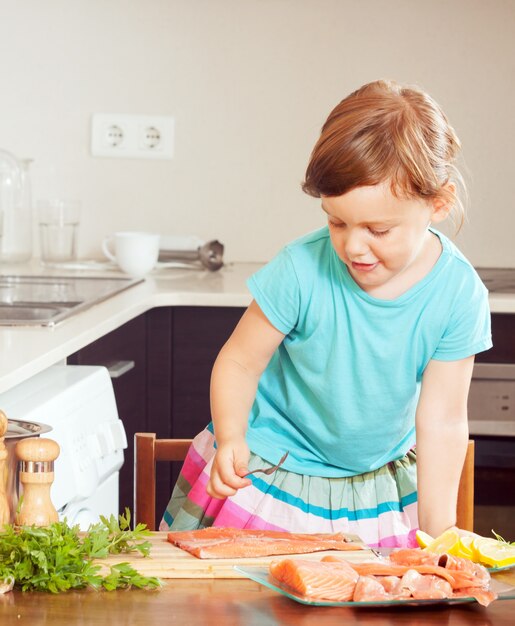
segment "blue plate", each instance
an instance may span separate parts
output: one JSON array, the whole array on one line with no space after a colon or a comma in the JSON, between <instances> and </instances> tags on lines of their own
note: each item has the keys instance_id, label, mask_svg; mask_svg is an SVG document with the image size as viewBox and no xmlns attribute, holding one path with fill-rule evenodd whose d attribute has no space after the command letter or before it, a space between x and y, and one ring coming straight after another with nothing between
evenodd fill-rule
<instances>
[{"instance_id":1,"label":"blue plate","mask_svg":"<svg viewBox=\"0 0 515 626\"><path fill-rule=\"evenodd\" d=\"M512 564L501 567L489 567L485 568L491 573L494 573L504 571L515 568L515 564Z\"/></svg>"}]
</instances>

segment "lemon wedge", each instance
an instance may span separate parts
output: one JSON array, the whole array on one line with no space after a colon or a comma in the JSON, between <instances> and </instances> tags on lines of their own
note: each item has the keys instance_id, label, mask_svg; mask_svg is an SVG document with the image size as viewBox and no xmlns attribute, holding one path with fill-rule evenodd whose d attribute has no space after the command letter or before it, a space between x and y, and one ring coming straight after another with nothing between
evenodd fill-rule
<instances>
[{"instance_id":1,"label":"lemon wedge","mask_svg":"<svg viewBox=\"0 0 515 626\"><path fill-rule=\"evenodd\" d=\"M416 540L418 545L422 548L426 548L430 543L434 541L434 538L423 531L417 529L416 534Z\"/></svg>"},{"instance_id":2,"label":"lemon wedge","mask_svg":"<svg viewBox=\"0 0 515 626\"><path fill-rule=\"evenodd\" d=\"M462 557L475 561L477 556L473 547L474 537L472 536L460 536L459 541L458 550L456 555Z\"/></svg>"},{"instance_id":3,"label":"lemon wedge","mask_svg":"<svg viewBox=\"0 0 515 626\"><path fill-rule=\"evenodd\" d=\"M492 567L503 567L515 564L515 546L489 538L475 538L473 544L474 550L476 551L478 560L485 565Z\"/></svg>"},{"instance_id":4,"label":"lemon wedge","mask_svg":"<svg viewBox=\"0 0 515 626\"><path fill-rule=\"evenodd\" d=\"M449 553L449 554L457 555L460 544L460 538L458 534L455 530L449 529L443 533L427 545L427 551L437 554Z\"/></svg>"}]
</instances>

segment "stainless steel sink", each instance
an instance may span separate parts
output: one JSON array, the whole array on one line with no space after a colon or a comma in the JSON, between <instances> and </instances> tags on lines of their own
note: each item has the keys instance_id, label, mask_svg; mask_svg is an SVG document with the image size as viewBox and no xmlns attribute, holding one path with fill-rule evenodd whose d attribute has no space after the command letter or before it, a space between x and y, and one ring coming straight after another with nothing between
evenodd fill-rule
<instances>
[{"instance_id":1,"label":"stainless steel sink","mask_svg":"<svg viewBox=\"0 0 515 626\"><path fill-rule=\"evenodd\" d=\"M0 276L0 326L53 326L78 312L86 309L126 289L143 281L143 279L91 277L54 276L50 277L38 276Z\"/></svg>"},{"instance_id":2,"label":"stainless steel sink","mask_svg":"<svg viewBox=\"0 0 515 626\"><path fill-rule=\"evenodd\" d=\"M11 304L0 303L0 324L13 324L36 322L46 321L51 320L55 322L56 317L67 315L71 309L82 304L81 302L56 304L36 303L29 302L25 303L18 302Z\"/></svg>"}]
</instances>

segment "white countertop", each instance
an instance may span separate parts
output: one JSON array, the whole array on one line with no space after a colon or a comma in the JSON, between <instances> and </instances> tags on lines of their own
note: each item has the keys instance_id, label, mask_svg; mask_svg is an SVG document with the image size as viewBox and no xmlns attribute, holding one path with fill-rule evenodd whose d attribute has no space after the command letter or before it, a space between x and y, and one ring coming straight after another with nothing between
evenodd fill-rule
<instances>
[{"instance_id":1,"label":"white countertop","mask_svg":"<svg viewBox=\"0 0 515 626\"><path fill-rule=\"evenodd\" d=\"M240 263L231 264L215 272L192 269L164 269L152 272L141 284L136 285L65 320L54 327L0 327L0 394L50 366L63 361L66 357L150 309L165 306L226 306L245 307L250 304L251 296L245 284L246 279L263 264ZM2 274L28 274L93 276L127 276L118 271L98 272L43 270L34 265L27 268L3 268Z\"/></svg>"},{"instance_id":2,"label":"white countertop","mask_svg":"<svg viewBox=\"0 0 515 626\"><path fill-rule=\"evenodd\" d=\"M225 306L246 307L252 299L245 283L247 278L263 265L255 263L235 263L227 266L216 272L211 272L192 269L163 269L153 272L142 283L132 287L71 317L54 327L0 327L0 394L52 365L61 362L73 353L150 309L165 306ZM116 271L96 273L80 271L62 271L43 269L36 264L26 267L2 268L1 274L43 274L47 276L69 275L126 276ZM515 294L490 294L491 311L497 313L515 313Z\"/></svg>"}]
</instances>

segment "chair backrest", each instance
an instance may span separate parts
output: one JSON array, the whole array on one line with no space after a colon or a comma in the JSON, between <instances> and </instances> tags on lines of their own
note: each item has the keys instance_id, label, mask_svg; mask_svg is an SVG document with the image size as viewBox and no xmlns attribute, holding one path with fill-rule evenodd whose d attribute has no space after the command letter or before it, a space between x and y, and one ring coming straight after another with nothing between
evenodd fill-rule
<instances>
[{"instance_id":1,"label":"chair backrest","mask_svg":"<svg viewBox=\"0 0 515 626\"><path fill-rule=\"evenodd\" d=\"M156 504L156 461L183 461L191 443L192 439L156 439L155 433L136 433L134 437L134 523L145 523L150 530L156 530L155 510Z\"/></svg>"},{"instance_id":2,"label":"chair backrest","mask_svg":"<svg viewBox=\"0 0 515 626\"><path fill-rule=\"evenodd\" d=\"M457 520L456 525L462 529L473 531L474 515L474 440L469 440L466 455L461 475L458 492L457 507Z\"/></svg>"},{"instance_id":3,"label":"chair backrest","mask_svg":"<svg viewBox=\"0 0 515 626\"><path fill-rule=\"evenodd\" d=\"M182 461L185 457L192 440L188 439L156 439L155 433L136 433L134 439L134 455L135 463L134 474L135 478L134 491L134 523L145 523L150 530L156 530L155 510L156 492L156 461ZM473 531L474 503L474 442L469 440L465 460L459 484L457 507L457 518L456 525L460 528Z\"/></svg>"}]
</instances>

